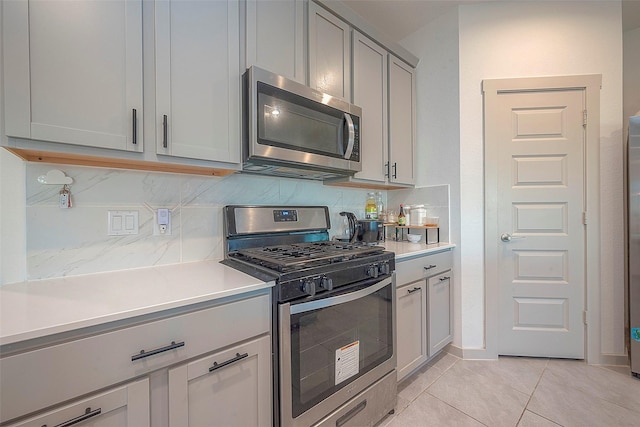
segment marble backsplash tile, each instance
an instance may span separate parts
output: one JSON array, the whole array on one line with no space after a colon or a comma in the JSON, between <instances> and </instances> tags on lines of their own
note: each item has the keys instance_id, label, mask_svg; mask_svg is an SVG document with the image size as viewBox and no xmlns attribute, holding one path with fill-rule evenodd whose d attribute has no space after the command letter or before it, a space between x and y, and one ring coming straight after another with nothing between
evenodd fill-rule
<instances>
[{"instance_id":1,"label":"marble backsplash tile","mask_svg":"<svg viewBox=\"0 0 640 427\"><path fill-rule=\"evenodd\" d=\"M48 278L220 258L224 256L222 207L231 204L281 205L325 205L329 207L331 224L330 235L342 234L345 220L338 214L342 211L354 212L359 218L363 217L367 190L323 185L321 182L270 177L246 174L237 174L222 178L84 167L28 163L25 171L26 187L27 279ZM134 210L139 212L139 231L137 235L107 236L107 214L108 210ZM74 180L71 189L73 204L71 209L58 209L58 195L61 185L41 185L36 178L52 169L61 169ZM147 206L155 209L163 207L172 209L172 236L153 236L153 213ZM382 193L385 198L396 192Z\"/></svg>"}]
</instances>

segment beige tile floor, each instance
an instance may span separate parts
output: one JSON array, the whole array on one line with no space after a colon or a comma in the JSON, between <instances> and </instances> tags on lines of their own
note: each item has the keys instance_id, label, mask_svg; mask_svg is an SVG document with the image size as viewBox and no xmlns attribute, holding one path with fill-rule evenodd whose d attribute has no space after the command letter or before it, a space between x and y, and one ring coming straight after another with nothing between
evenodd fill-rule
<instances>
[{"instance_id":1,"label":"beige tile floor","mask_svg":"<svg viewBox=\"0 0 640 427\"><path fill-rule=\"evenodd\" d=\"M467 426L546 427L568 426L590 427L607 427L640 426L640 380L632 377L627 369L588 366L582 361L556 359L501 357L495 361L462 360L445 352L398 385L398 401L395 414L387 416L377 427Z\"/></svg>"}]
</instances>

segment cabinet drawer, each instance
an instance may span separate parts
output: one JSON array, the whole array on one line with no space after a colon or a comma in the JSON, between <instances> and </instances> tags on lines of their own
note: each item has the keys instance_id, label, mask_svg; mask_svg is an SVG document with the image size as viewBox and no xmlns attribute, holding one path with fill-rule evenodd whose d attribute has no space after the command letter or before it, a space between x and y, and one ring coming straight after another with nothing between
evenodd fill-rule
<instances>
[{"instance_id":1,"label":"cabinet drawer","mask_svg":"<svg viewBox=\"0 0 640 427\"><path fill-rule=\"evenodd\" d=\"M445 251L436 253L403 261L396 262L396 282L398 286L433 276L447 270L452 269L452 250Z\"/></svg>"},{"instance_id":2,"label":"cabinet drawer","mask_svg":"<svg viewBox=\"0 0 640 427\"><path fill-rule=\"evenodd\" d=\"M35 427L58 426L69 426L81 423L95 427L108 427L112 426L133 427L146 427L150 426L149 407L149 380L146 378L141 380L88 397L24 421L9 425L8 427Z\"/></svg>"},{"instance_id":3,"label":"cabinet drawer","mask_svg":"<svg viewBox=\"0 0 640 427\"><path fill-rule=\"evenodd\" d=\"M270 304L268 294L255 297L93 336L0 359L0 388L11 392L2 394L0 401L1 422L11 419L108 386L185 360L270 331Z\"/></svg>"}]
</instances>

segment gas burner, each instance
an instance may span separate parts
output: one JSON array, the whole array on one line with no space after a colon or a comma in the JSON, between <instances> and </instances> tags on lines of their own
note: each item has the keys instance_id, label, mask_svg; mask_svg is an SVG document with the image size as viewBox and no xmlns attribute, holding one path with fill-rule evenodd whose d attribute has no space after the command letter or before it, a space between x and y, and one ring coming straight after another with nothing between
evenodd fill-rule
<instances>
[{"instance_id":1,"label":"gas burner","mask_svg":"<svg viewBox=\"0 0 640 427\"><path fill-rule=\"evenodd\" d=\"M270 268L276 271L281 272L338 263L353 259L383 252L384 248L377 246L355 245L355 244L331 241L321 241L317 242L310 242L242 249L228 255L238 257L248 262Z\"/></svg>"}]
</instances>

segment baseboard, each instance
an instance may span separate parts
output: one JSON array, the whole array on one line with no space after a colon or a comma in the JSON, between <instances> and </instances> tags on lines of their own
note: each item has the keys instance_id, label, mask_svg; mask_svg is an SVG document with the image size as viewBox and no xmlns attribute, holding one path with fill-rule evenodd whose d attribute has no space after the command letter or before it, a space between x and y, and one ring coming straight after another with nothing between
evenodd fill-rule
<instances>
[{"instance_id":1,"label":"baseboard","mask_svg":"<svg viewBox=\"0 0 640 427\"><path fill-rule=\"evenodd\" d=\"M629 359L627 355L603 354L601 354L600 357L599 365L614 366L629 366Z\"/></svg>"},{"instance_id":2,"label":"baseboard","mask_svg":"<svg viewBox=\"0 0 640 427\"><path fill-rule=\"evenodd\" d=\"M449 343L444 349L447 353L457 357L459 358L463 358L463 349L460 347L456 346L452 343Z\"/></svg>"}]
</instances>

